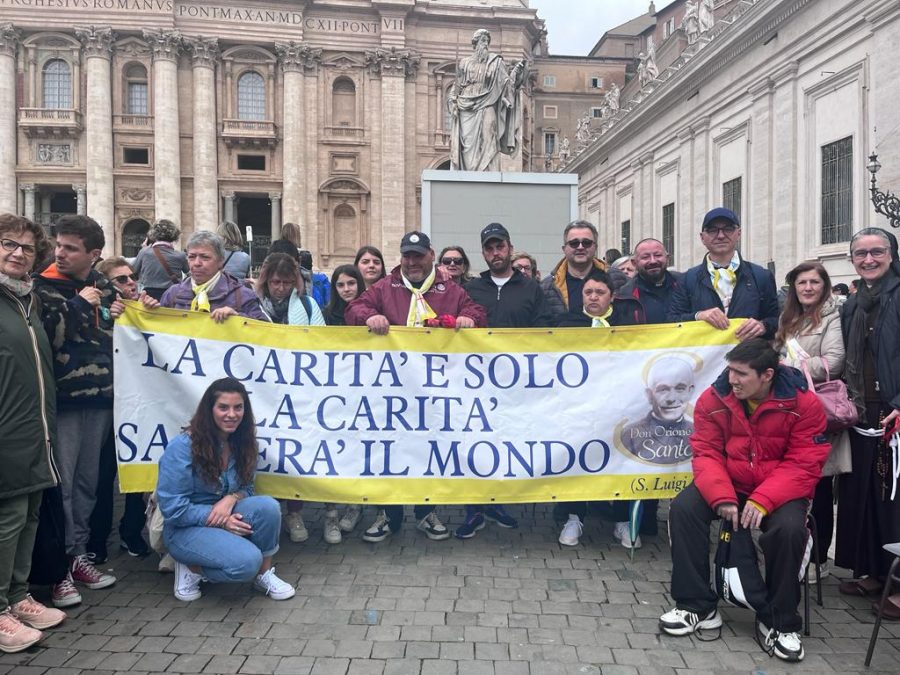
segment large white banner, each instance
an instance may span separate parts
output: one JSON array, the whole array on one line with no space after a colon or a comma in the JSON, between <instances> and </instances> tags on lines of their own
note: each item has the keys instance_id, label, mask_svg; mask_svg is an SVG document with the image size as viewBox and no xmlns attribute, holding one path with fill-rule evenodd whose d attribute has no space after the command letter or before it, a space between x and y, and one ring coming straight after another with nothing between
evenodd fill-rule
<instances>
[{"instance_id":1,"label":"large white banner","mask_svg":"<svg viewBox=\"0 0 900 675\"><path fill-rule=\"evenodd\" d=\"M124 491L147 491L155 487L156 465L166 445L187 424L206 388L217 378L235 377L249 389L259 444L257 488L276 497L351 503L498 503L672 497L689 482L693 402L724 368L724 355L735 341L733 330L719 332L702 323L603 329L468 330L392 328L388 336L372 336L365 328L277 326L233 317L217 325L205 314L143 308L131 303L115 329L115 423L121 482Z\"/></svg>"}]
</instances>

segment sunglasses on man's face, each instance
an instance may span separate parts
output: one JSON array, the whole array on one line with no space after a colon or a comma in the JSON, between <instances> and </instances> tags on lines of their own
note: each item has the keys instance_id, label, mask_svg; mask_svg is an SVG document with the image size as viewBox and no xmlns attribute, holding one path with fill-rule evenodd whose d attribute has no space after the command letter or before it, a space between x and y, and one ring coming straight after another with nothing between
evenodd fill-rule
<instances>
[{"instance_id":1,"label":"sunglasses on man's face","mask_svg":"<svg viewBox=\"0 0 900 675\"><path fill-rule=\"evenodd\" d=\"M463 265L464 261L462 257L443 257L441 260L441 264L449 266L450 265L454 265L459 266Z\"/></svg>"},{"instance_id":2,"label":"sunglasses on man's face","mask_svg":"<svg viewBox=\"0 0 900 675\"><path fill-rule=\"evenodd\" d=\"M569 240L565 243L569 248L576 249L581 248L588 249L595 245L594 240L585 238L583 239L575 239Z\"/></svg>"},{"instance_id":3,"label":"sunglasses on man's face","mask_svg":"<svg viewBox=\"0 0 900 675\"><path fill-rule=\"evenodd\" d=\"M133 274L128 275L119 275L112 278L115 283L122 284L126 284L130 280L136 282L138 279L137 275Z\"/></svg>"}]
</instances>

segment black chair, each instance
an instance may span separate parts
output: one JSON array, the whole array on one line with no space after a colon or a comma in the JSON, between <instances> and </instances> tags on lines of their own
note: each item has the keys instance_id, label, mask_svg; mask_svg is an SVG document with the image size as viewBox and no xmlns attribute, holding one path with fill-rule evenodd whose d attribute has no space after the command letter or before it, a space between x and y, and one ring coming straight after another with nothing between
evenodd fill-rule
<instances>
[{"instance_id":1,"label":"black chair","mask_svg":"<svg viewBox=\"0 0 900 675\"><path fill-rule=\"evenodd\" d=\"M867 652L865 663L866 667L870 666L871 661L882 621L882 613L893 588L897 584L900 588L900 571L898 571L898 565L900 565L900 542L883 545L884 549L895 556L884 583L884 587L876 615L876 619Z\"/></svg>"},{"instance_id":2,"label":"black chair","mask_svg":"<svg viewBox=\"0 0 900 675\"><path fill-rule=\"evenodd\" d=\"M817 605L823 606L822 592L821 563L819 552L817 525L815 518L811 513L807 513L807 526L811 533L812 543L812 549L811 560L806 566L804 573L804 636L810 636L810 604L809 597L810 593L809 570L810 564L814 564L816 569L817 587Z\"/></svg>"}]
</instances>

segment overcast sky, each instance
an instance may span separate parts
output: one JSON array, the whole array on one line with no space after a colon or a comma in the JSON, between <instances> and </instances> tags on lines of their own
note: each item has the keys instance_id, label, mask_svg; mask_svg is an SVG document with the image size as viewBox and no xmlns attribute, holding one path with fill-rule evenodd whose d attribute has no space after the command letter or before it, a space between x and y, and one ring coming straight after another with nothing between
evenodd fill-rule
<instances>
[{"instance_id":1,"label":"overcast sky","mask_svg":"<svg viewBox=\"0 0 900 675\"><path fill-rule=\"evenodd\" d=\"M647 12L650 0L530 0L530 6L537 9L538 16L545 20L548 34L550 54L585 55L593 47L605 31ZM668 4L667 0L657 0L657 9Z\"/></svg>"}]
</instances>

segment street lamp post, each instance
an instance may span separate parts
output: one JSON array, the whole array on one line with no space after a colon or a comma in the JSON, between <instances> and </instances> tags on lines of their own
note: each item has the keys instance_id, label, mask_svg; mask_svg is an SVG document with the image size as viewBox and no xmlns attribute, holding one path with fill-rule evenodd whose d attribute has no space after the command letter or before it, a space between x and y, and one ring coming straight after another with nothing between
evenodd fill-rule
<instances>
[{"instance_id":1,"label":"street lamp post","mask_svg":"<svg viewBox=\"0 0 900 675\"><path fill-rule=\"evenodd\" d=\"M871 182L870 187L871 199L876 211L888 218L891 226L895 228L900 228L900 199L891 192L884 192L878 189L876 179L876 175L882 166L877 157L877 154L873 152L869 157L869 161L866 168L871 174Z\"/></svg>"}]
</instances>

